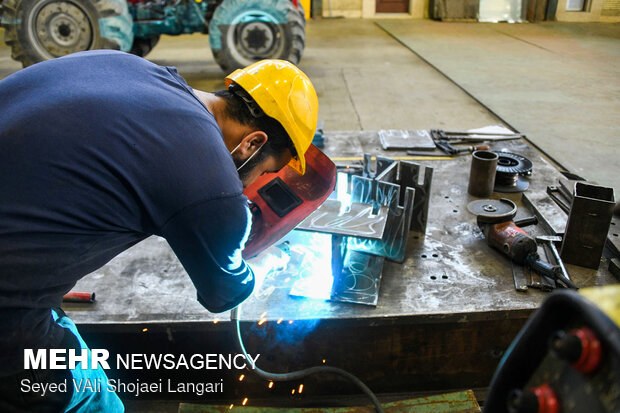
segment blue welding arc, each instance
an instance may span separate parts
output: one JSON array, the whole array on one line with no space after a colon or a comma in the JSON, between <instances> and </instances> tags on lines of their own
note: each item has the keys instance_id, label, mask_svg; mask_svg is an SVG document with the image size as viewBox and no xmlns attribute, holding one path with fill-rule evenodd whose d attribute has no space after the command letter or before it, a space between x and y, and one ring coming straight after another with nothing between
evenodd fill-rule
<instances>
[{"instance_id":1,"label":"blue welding arc","mask_svg":"<svg viewBox=\"0 0 620 413\"><path fill-rule=\"evenodd\" d=\"M244 346L241 332L240 323L241 305L231 310L231 319L235 328L235 336L237 340L237 344L238 348L252 366L254 371L260 376L269 380L276 381L289 381L296 380L318 373L330 373L339 375L348 379L360 388L371 400L377 413L385 413L385 412L376 396L360 379L348 372L342 369L330 366L317 366L287 373L273 373L262 370L255 364L249 356Z\"/></svg>"}]
</instances>

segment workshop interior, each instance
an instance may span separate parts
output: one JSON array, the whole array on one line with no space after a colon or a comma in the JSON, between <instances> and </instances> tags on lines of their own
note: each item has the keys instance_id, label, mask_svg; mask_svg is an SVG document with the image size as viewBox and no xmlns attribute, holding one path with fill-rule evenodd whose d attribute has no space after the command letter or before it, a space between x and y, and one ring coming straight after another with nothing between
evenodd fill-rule
<instances>
[{"instance_id":1,"label":"workshop interior","mask_svg":"<svg viewBox=\"0 0 620 413\"><path fill-rule=\"evenodd\" d=\"M291 166L264 174L244 190L252 220L242 256L254 271L265 278L248 299L231 311L210 314L196 299L196 290L165 238L150 236L82 279L64 297L62 306L91 348L107 349L112 354L175 355L238 354L251 361L244 369L169 368L111 368L108 377L127 383L176 383L153 393L129 386L118 392L127 412L355 413L360 412L620 413L620 121L620 2L616 0L153 0L0 0L0 79L39 62L89 49L115 49L141 56L161 66L173 66L194 89L213 91L225 88L225 76L263 58L288 60L305 72L317 91L320 112L302 175ZM209 393L175 384L223 383L220 391Z\"/></svg>"}]
</instances>

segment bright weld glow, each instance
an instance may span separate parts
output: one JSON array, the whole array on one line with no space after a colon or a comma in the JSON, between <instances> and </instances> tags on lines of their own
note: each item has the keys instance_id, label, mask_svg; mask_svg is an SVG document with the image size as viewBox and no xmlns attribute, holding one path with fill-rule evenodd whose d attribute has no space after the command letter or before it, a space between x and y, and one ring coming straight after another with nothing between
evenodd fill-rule
<instances>
[{"instance_id":1,"label":"bright weld glow","mask_svg":"<svg viewBox=\"0 0 620 413\"><path fill-rule=\"evenodd\" d=\"M297 392L301 394L303 391L304 385L302 384L301 383L298 390L299 391Z\"/></svg>"},{"instance_id":2,"label":"bright weld glow","mask_svg":"<svg viewBox=\"0 0 620 413\"><path fill-rule=\"evenodd\" d=\"M283 320L283 318L279 318L277 321L277 324L281 324L281 323Z\"/></svg>"},{"instance_id":3,"label":"bright weld glow","mask_svg":"<svg viewBox=\"0 0 620 413\"><path fill-rule=\"evenodd\" d=\"M257 278L267 279L270 274L284 270L287 266L290 260L290 256L281 249L276 246L272 246L255 257L247 261L247 262L255 274Z\"/></svg>"},{"instance_id":4,"label":"bright weld glow","mask_svg":"<svg viewBox=\"0 0 620 413\"><path fill-rule=\"evenodd\" d=\"M243 381L243 380L245 376L244 374L241 374L239 378L239 381Z\"/></svg>"},{"instance_id":5,"label":"bright weld glow","mask_svg":"<svg viewBox=\"0 0 620 413\"><path fill-rule=\"evenodd\" d=\"M247 396L246 399L245 397L242 403L243 406L245 406L248 400Z\"/></svg>"},{"instance_id":6,"label":"bright weld glow","mask_svg":"<svg viewBox=\"0 0 620 413\"><path fill-rule=\"evenodd\" d=\"M266 320L265 319L261 319L258 323L259 326L265 323Z\"/></svg>"},{"instance_id":7,"label":"bright weld glow","mask_svg":"<svg viewBox=\"0 0 620 413\"><path fill-rule=\"evenodd\" d=\"M345 212L350 208L351 204L351 195L348 191L348 174L344 173L337 173L337 181L336 192L337 198L341 203L341 207L340 212L341 214Z\"/></svg>"},{"instance_id":8,"label":"bright weld glow","mask_svg":"<svg viewBox=\"0 0 620 413\"><path fill-rule=\"evenodd\" d=\"M268 388L273 388L274 383L273 382L269 382Z\"/></svg>"},{"instance_id":9,"label":"bright weld glow","mask_svg":"<svg viewBox=\"0 0 620 413\"><path fill-rule=\"evenodd\" d=\"M326 363L326 359L323 359L322 362L324 365Z\"/></svg>"},{"instance_id":10,"label":"bright weld glow","mask_svg":"<svg viewBox=\"0 0 620 413\"><path fill-rule=\"evenodd\" d=\"M292 324L293 322L293 320L289 320L289 322L287 323Z\"/></svg>"},{"instance_id":11,"label":"bright weld glow","mask_svg":"<svg viewBox=\"0 0 620 413\"><path fill-rule=\"evenodd\" d=\"M299 242L291 245L291 251L304 258L299 265L299 275L292 288L291 294L297 296L326 300L330 299L333 282L331 263L331 234L307 233L299 237Z\"/></svg>"},{"instance_id":12,"label":"bright weld glow","mask_svg":"<svg viewBox=\"0 0 620 413\"><path fill-rule=\"evenodd\" d=\"M213 323L216 324L220 321L218 320L214 320Z\"/></svg>"}]
</instances>

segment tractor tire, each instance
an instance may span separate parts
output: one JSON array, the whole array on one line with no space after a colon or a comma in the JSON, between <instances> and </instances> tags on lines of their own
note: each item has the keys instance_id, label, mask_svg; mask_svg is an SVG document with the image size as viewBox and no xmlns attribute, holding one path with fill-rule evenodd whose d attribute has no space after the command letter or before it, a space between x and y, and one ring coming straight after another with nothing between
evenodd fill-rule
<instances>
[{"instance_id":1,"label":"tractor tire","mask_svg":"<svg viewBox=\"0 0 620 413\"><path fill-rule=\"evenodd\" d=\"M21 62L24 67L43 61L81 51L96 49L112 49L128 51L133 43L132 21L125 0L4 0L2 18L0 23L5 30L5 43L12 49L12 58Z\"/></svg>"},{"instance_id":2,"label":"tractor tire","mask_svg":"<svg viewBox=\"0 0 620 413\"><path fill-rule=\"evenodd\" d=\"M229 73L236 69L241 68L260 60L269 58L287 60L295 64L299 62L302 56L305 45L305 20L302 12L295 7L291 0L225 0L217 7L209 24L209 40L214 59L225 72Z\"/></svg>"},{"instance_id":3,"label":"tractor tire","mask_svg":"<svg viewBox=\"0 0 620 413\"><path fill-rule=\"evenodd\" d=\"M150 38L134 38L134 41L130 53L141 57L145 57L156 45L160 38L159 34Z\"/></svg>"}]
</instances>

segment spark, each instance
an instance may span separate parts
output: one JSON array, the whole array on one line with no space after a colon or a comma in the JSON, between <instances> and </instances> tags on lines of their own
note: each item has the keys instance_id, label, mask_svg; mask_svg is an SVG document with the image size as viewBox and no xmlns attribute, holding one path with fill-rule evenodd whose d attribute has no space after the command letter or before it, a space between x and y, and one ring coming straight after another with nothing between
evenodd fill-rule
<instances>
[{"instance_id":1,"label":"spark","mask_svg":"<svg viewBox=\"0 0 620 413\"><path fill-rule=\"evenodd\" d=\"M326 359L323 359L322 362L324 365L326 363Z\"/></svg>"},{"instance_id":2,"label":"spark","mask_svg":"<svg viewBox=\"0 0 620 413\"><path fill-rule=\"evenodd\" d=\"M302 384L299 385L298 393L300 393L300 395L303 391L303 389L304 385Z\"/></svg>"},{"instance_id":3,"label":"spark","mask_svg":"<svg viewBox=\"0 0 620 413\"><path fill-rule=\"evenodd\" d=\"M230 404L229 409L230 410L232 410L234 406L234 404Z\"/></svg>"},{"instance_id":4,"label":"spark","mask_svg":"<svg viewBox=\"0 0 620 413\"><path fill-rule=\"evenodd\" d=\"M245 376L244 374L241 374L239 378L239 381L243 381Z\"/></svg>"},{"instance_id":5,"label":"spark","mask_svg":"<svg viewBox=\"0 0 620 413\"><path fill-rule=\"evenodd\" d=\"M258 323L259 326L265 323L266 319L261 319Z\"/></svg>"},{"instance_id":6,"label":"spark","mask_svg":"<svg viewBox=\"0 0 620 413\"><path fill-rule=\"evenodd\" d=\"M271 382L269 382L268 388L273 388L274 383L273 382L272 380Z\"/></svg>"},{"instance_id":7,"label":"spark","mask_svg":"<svg viewBox=\"0 0 620 413\"><path fill-rule=\"evenodd\" d=\"M295 393L295 389L292 389L292 390L291 394L294 395Z\"/></svg>"},{"instance_id":8,"label":"spark","mask_svg":"<svg viewBox=\"0 0 620 413\"><path fill-rule=\"evenodd\" d=\"M287 323L292 324L293 322L293 320L289 320L289 322Z\"/></svg>"},{"instance_id":9,"label":"spark","mask_svg":"<svg viewBox=\"0 0 620 413\"><path fill-rule=\"evenodd\" d=\"M267 312L263 312L260 317L262 319L263 317L264 319L267 314Z\"/></svg>"},{"instance_id":10,"label":"spark","mask_svg":"<svg viewBox=\"0 0 620 413\"><path fill-rule=\"evenodd\" d=\"M245 406L248 400L247 396L246 399L245 397L242 403L243 406Z\"/></svg>"},{"instance_id":11,"label":"spark","mask_svg":"<svg viewBox=\"0 0 620 413\"><path fill-rule=\"evenodd\" d=\"M215 320L214 319L213 324L217 324L219 321L220 320Z\"/></svg>"},{"instance_id":12,"label":"spark","mask_svg":"<svg viewBox=\"0 0 620 413\"><path fill-rule=\"evenodd\" d=\"M288 282L292 279L290 277L286 277L288 278L285 278L284 282Z\"/></svg>"},{"instance_id":13,"label":"spark","mask_svg":"<svg viewBox=\"0 0 620 413\"><path fill-rule=\"evenodd\" d=\"M279 318L277 321L277 324L281 324L281 323L283 320L283 318Z\"/></svg>"},{"instance_id":14,"label":"spark","mask_svg":"<svg viewBox=\"0 0 620 413\"><path fill-rule=\"evenodd\" d=\"M143 328L142 330L143 332L147 332L148 330L148 328Z\"/></svg>"}]
</instances>

